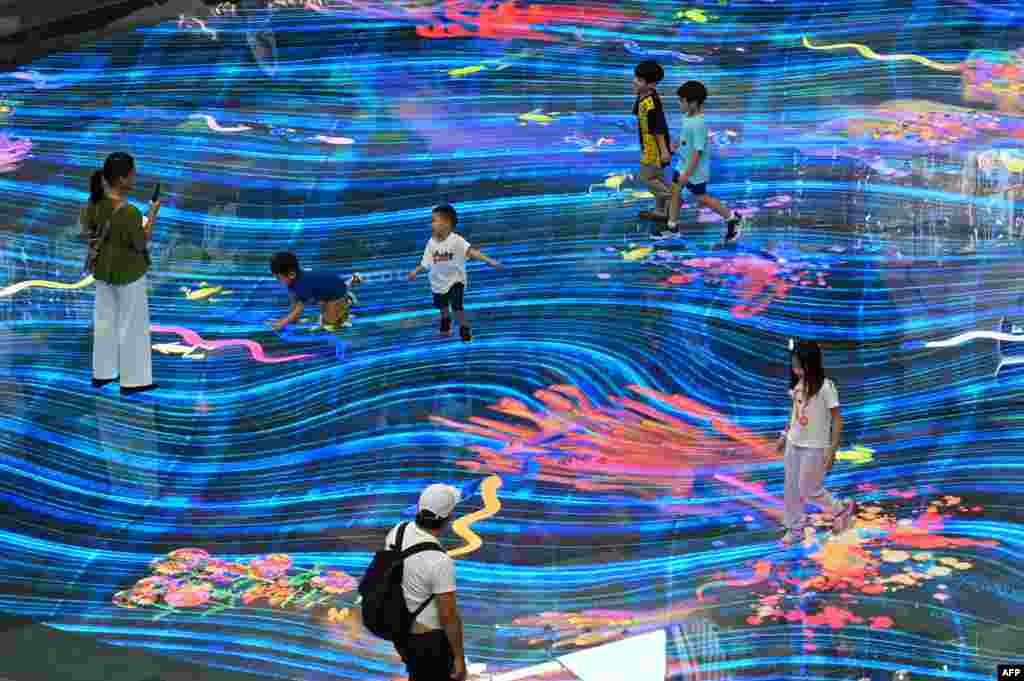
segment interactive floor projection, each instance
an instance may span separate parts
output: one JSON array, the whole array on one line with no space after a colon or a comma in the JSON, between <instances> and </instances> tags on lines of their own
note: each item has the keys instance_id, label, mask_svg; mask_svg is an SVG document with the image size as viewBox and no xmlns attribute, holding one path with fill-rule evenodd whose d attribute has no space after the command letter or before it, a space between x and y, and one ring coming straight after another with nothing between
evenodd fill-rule
<instances>
[{"instance_id":1,"label":"interactive floor projection","mask_svg":"<svg viewBox=\"0 0 1024 681\"><path fill-rule=\"evenodd\" d=\"M991 678L996 664L1024 659L1021 575L1024 431L1024 9L983 0L618 2L275 0L232 4L51 57L0 77L0 493L0 611L106 644L200 664L236 678L391 680L405 675L394 649L361 629L354 587L391 525L412 517L418 492L432 481L459 485L465 497L444 547L456 558L469 661L478 678L498 680L826 679ZM94 279L83 275L77 220L91 174L113 150L136 156L140 208L160 181L165 199L152 247L150 298L156 391L134 397L90 386ZM708 85L712 191L748 218L739 242L723 246L721 218L686 199L679 236L637 218L654 200L641 178L631 83L635 64L656 58L668 74L660 87L674 140L683 119L675 88L693 78ZM838 389L847 428L828 487L860 504L851 528L835 535L819 513L801 545L781 545L783 463L774 441L789 415L789 339L817 339ZM449 201L460 211L459 232L506 267L470 266L466 303L475 338L441 337L426 280L407 281L430 235L431 207ZM311 306L298 324L276 333L267 323L287 313L288 295L268 269L271 255L293 250L306 268L364 277L346 324L328 331Z\"/></svg>"}]
</instances>

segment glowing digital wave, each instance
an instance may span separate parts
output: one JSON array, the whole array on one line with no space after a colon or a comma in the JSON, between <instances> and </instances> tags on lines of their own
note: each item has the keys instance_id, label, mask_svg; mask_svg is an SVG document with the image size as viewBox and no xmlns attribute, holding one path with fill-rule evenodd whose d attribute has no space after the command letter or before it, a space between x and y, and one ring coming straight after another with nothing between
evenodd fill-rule
<instances>
[{"instance_id":1,"label":"glowing digital wave","mask_svg":"<svg viewBox=\"0 0 1024 681\"><path fill-rule=\"evenodd\" d=\"M626 41L622 44L626 50L632 54L638 55L650 58L663 57L693 63L700 63L706 60L702 56L684 53L678 51L663 49L654 49L641 46L636 41Z\"/></svg>"},{"instance_id":2,"label":"glowing digital wave","mask_svg":"<svg viewBox=\"0 0 1024 681\"><path fill-rule=\"evenodd\" d=\"M481 547L483 543L482 539L472 530L472 525L477 522L493 516L500 511L501 503L497 495L497 491L502 485L501 476L493 475L484 480L481 487L481 494L485 503L484 508L471 514L458 518L452 525L452 530L466 542L463 546L452 549L447 552L450 557L454 558L466 555L475 551Z\"/></svg>"},{"instance_id":3,"label":"glowing digital wave","mask_svg":"<svg viewBox=\"0 0 1024 681\"><path fill-rule=\"evenodd\" d=\"M188 119L200 120L206 123L210 130L217 132L225 132L227 133L242 132L253 130L253 128L247 125L225 126L220 124L212 115L200 113L190 115Z\"/></svg>"},{"instance_id":4,"label":"glowing digital wave","mask_svg":"<svg viewBox=\"0 0 1024 681\"><path fill-rule=\"evenodd\" d=\"M960 72L964 67L960 64L950 64L937 62L922 56L911 54L882 55L876 52L869 47L858 43L841 43L826 45L813 45L805 35L802 40L804 46L810 50L831 51L845 49L854 49L867 59L889 62L912 61L936 70L951 72Z\"/></svg>"},{"instance_id":5,"label":"glowing digital wave","mask_svg":"<svg viewBox=\"0 0 1024 681\"><path fill-rule=\"evenodd\" d=\"M947 339L936 341L928 341L923 343L924 348L948 348L961 346L980 339L1011 343L1017 343L1024 342L1024 334L1013 334L1004 332L981 330L979 331L972 331L963 333Z\"/></svg>"},{"instance_id":6,"label":"glowing digital wave","mask_svg":"<svg viewBox=\"0 0 1024 681\"><path fill-rule=\"evenodd\" d=\"M93 275L89 275L74 283L67 283L44 280L29 280L10 285L0 289L0 297L8 297L31 288L41 288L61 290L76 290L86 288L95 282Z\"/></svg>"}]
</instances>

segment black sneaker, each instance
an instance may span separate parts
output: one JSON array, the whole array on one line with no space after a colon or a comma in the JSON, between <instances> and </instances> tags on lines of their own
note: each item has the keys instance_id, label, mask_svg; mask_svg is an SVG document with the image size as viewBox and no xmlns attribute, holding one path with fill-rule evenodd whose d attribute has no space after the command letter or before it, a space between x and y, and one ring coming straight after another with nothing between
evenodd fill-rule
<instances>
[{"instance_id":1,"label":"black sneaker","mask_svg":"<svg viewBox=\"0 0 1024 681\"><path fill-rule=\"evenodd\" d=\"M463 342L470 342L472 339L472 333L470 327L466 326L460 326L460 332L461 338Z\"/></svg>"},{"instance_id":2,"label":"black sneaker","mask_svg":"<svg viewBox=\"0 0 1024 681\"><path fill-rule=\"evenodd\" d=\"M440 334L446 336L451 334L452 325L452 321L450 317L442 317L440 323Z\"/></svg>"},{"instance_id":3,"label":"black sneaker","mask_svg":"<svg viewBox=\"0 0 1024 681\"><path fill-rule=\"evenodd\" d=\"M106 379L102 379L92 378L92 384L94 388L101 388L105 386L118 380L117 378Z\"/></svg>"},{"instance_id":4,"label":"black sneaker","mask_svg":"<svg viewBox=\"0 0 1024 681\"><path fill-rule=\"evenodd\" d=\"M742 222L742 218L738 216L730 218L727 222L727 232L725 236L725 242L730 243L737 240L740 235L740 229Z\"/></svg>"},{"instance_id":5,"label":"black sneaker","mask_svg":"<svg viewBox=\"0 0 1024 681\"><path fill-rule=\"evenodd\" d=\"M120 390L121 394L130 395L150 391L158 388L159 384L153 383L145 386L124 387L122 386Z\"/></svg>"},{"instance_id":6,"label":"black sneaker","mask_svg":"<svg viewBox=\"0 0 1024 681\"><path fill-rule=\"evenodd\" d=\"M668 215L650 211L644 211L639 214L639 219L647 220L664 223L668 223Z\"/></svg>"}]
</instances>

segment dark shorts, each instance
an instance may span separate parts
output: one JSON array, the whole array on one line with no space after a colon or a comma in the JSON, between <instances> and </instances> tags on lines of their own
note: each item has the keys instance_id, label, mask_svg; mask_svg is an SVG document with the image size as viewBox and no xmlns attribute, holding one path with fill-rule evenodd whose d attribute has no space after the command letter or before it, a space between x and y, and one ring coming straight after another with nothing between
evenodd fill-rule
<instances>
[{"instance_id":1,"label":"dark shorts","mask_svg":"<svg viewBox=\"0 0 1024 681\"><path fill-rule=\"evenodd\" d=\"M441 629L427 633L421 634L411 634L406 642L396 648L405 663L409 676L409 681L450 681L454 670L455 661L453 652L446 634Z\"/></svg>"},{"instance_id":2,"label":"dark shorts","mask_svg":"<svg viewBox=\"0 0 1024 681\"><path fill-rule=\"evenodd\" d=\"M696 184L690 183L688 182L685 186L694 196L700 196L707 193L707 182ZM673 177L673 184L679 184L679 172L674 170Z\"/></svg>"},{"instance_id":3,"label":"dark shorts","mask_svg":"<svg viewBox=\"0 0 1024 681\"><path fill-rule=\"evenodd\" d=\"M459 311L463 310L464 284L460 282L452 285L450 289L444 294L433 294L434 305L440 310L446 310L450 307L453 310Z\"/></svg>"}]
</instances>

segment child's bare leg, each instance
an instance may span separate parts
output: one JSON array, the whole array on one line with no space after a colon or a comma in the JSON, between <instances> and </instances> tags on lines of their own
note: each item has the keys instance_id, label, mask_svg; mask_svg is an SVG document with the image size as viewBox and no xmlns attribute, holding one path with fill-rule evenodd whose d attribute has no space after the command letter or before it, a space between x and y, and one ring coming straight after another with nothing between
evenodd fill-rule
<instances>
[{"instance_id":1,"label":"child's bare leg","mask_svg":"<svg viewBox=\"0 0 1024 681\"><path fill-rule=\"evenodd\" d=\"M704 194L698 197L701 204L713 210L725 219L729 219L732 215L732 211L726 207L716 198L708 194Z\"/></svg>"},{"instance_id":2,"label":"child's bare leg","mask_svg":"<svg viewBox=\"0 0 1024 681\"><path fill-rule=\"evenodd\" d=\"M340 301L324 301L321 306L321 313L322 323L325 325L335 325L339 322L340 316Z\"/></svg>"},{"instance_id":3,"label":"child's bare leg","mask_svg":"<svg viewBox=\"0 0 1024 681\"><path fill-rule=\"evenodd\" d=\"M669 206L668 221L670 229L678 224L679 215L681 210L681 186L677 183L673 183Z\"/></svg>"}]
</instances>

